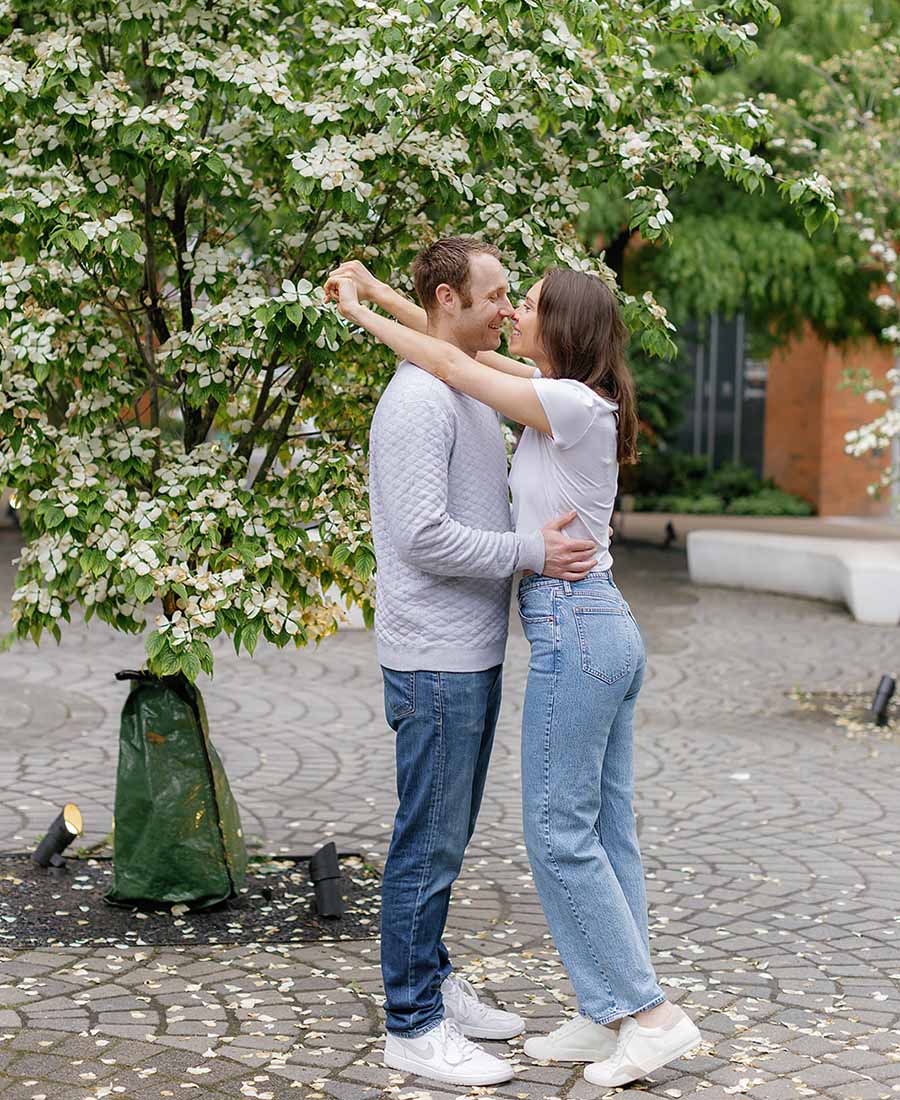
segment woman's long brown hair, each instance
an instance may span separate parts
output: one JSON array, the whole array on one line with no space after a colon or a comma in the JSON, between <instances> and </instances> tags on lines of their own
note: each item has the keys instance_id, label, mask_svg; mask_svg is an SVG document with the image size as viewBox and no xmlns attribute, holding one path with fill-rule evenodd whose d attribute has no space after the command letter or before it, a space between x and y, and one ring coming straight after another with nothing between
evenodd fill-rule
<instances>
[{"instance_id":1,"label":"woman's long brown hair","mask_svg":"<svg viewBox=\"0 0 900 1100\"><path fill-rule=\"evenodd\" d=\"M555 377L578 380L618 405L618 430L617 457L620 465L638 461L637 439L638 425L634 382L625 358L625 349L629 335L613 293L598 277L570 269L552 268L545 273L542 280L537 311L539 339Z\"/></svg>"}]
</instances>

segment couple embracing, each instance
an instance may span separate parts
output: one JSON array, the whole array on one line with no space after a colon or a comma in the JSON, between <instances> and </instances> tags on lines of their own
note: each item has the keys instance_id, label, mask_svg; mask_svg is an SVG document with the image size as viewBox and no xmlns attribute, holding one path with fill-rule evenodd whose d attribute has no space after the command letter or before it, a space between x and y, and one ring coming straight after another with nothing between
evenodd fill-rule
<instances>
[{"instance_id":1,"label":"couple embracing","mask_svg":"<svg viewBox=\"0 0 900 1100\"><path fill-rule=\"evenodd\" d=\"M650 959L646 894L633 810L633 714L644 671L644 648L636 622L612 578L609 530L620 464L635 461L637 422L633 385L623 354L627 333L612 293L597 277L561 268L547 271L514 310L498 249L473 238L445 238L424 249L413 262L414 283L421 307L376 279L358 261L342 264L325 288L342 315L394 350L402 359L374 414L370 444L370 499L377 564L376 636L388 722L396 734L397 812L383 879L381 947L387 1022L385 1065L426 1078L463 1086L494 1085L514 1076L511 1066L471 1040L509 1040L524 1031L524 1019L481 1002L470 985L455 975L442 939L450 897L481 803L499 708L512 575L522 571L517 606L531 650L523 715L521 752L525 841L541 905L578 999L579 1015L547 1035L528 1038L524 1053L536 1059L586 1064L585 1079L608 1088L642 1077L687 1052L701 1039L697 1028L661 991ZM498 413L524 427L509 474ZM512 322L508 357L497 353L505 323ZM397 320L376 313L364 303L373 302Z\"/></svg>"}]
</instances>

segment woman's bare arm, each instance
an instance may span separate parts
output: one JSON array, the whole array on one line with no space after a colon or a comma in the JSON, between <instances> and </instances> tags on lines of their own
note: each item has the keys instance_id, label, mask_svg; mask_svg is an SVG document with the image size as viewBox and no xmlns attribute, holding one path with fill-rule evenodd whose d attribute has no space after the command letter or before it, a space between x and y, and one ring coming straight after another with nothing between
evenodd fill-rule
<instances>
[{"instance_id":1,"label":"woman's bare arm","mask_svg":"<svg viewBox=\"0 0 900 1100\"><path fill-rule=\"evenodd\" d=\"M348 278L352 280L360 302L370 301L390 314L401 324L420 333L427 332L427 316L424 309L408 298L385 283L379 280L358 260L343 262L338 268L331 272L325 285L326 295L338 300L338 295L333 292L338 280Z\"/></svg>"},{"instance_id":2,"label":"woman's bare arm","mask_svg":"<svg viewBox=\"0 0 900 1100\"><path fill-rule=\"evenodd\" d=\"M359 302L355 281L349 277L331 277L326 286L326 298L337 301L341 315L361 326L399 355L458 390L490 406L508 418L547 434L552 434L549 422L534 387L528 379L496 370L477 361L454 345L413 329L374 312Z\"/></svg>"},{"instance_id":3,"label":"woman's bare arm","mask_svg":"<svg viewBox=\"0 0 900 1100\"><path fill-rule=\"evenodd\" d=\"M360 302L370 301L386 311L400 323L420 333L427 332L427 316L424 309L395 289L374 277L360 261L346 261L331 273L325 289L334 279L349 278L353 280ZM533 365L493 352L480 352L477 357L479 362L495 370L523 378L532 378L535 369Z\"/></svg>"},{"instance_id":4,"label":"woman's bare arm","mask_svg":"<svg viewBox=\"0 0 900 1100\"><path fill-rule=\"evenodd\" d=\"M494 370L519 377L529 379L535 376L535 365L506 356L496 352L478 352L477 358L478 362Z\"/></svg>"}]
</instances>

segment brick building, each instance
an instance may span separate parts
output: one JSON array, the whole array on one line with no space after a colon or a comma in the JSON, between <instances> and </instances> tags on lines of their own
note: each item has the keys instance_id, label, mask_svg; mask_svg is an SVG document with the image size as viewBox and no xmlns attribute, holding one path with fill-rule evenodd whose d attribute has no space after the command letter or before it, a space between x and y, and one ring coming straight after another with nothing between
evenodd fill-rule
<instances>
[{"instance_id":1,"label":"brick building","mask_svg":"<svg viewBox=\"0 0 900 1100\"><path fill-rule=\"evenodd\" d=\"M726 461L739 461L764 476L773 478L778 486L811 502L819 515L881 516L891 511L887 494L877 501L868 495L867 486L877 480L887 462L886 456L854 458L844 452L844 433L876 417L880 407L866 404L864 398L841 385L845 369L865 365L880 380L891 365L891 351L870 344L844 350L822 342L810 329L764 361L747 357L744 319L740 315L730 321L715 317L694 334L684 367L692 372L693 383L687 400L678 445L685 452L707 457L712 468Z\"/></svg>"}]
</instances>

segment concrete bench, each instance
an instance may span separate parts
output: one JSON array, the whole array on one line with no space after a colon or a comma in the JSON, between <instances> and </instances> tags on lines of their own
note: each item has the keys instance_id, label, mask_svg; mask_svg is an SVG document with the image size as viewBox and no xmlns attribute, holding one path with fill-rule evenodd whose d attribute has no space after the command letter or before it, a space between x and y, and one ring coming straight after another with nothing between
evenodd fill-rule
<instances>
[{"instance_id":1,"label":"concrete bench","mask_svg":"<svg viewBox=\"0 0 900 1100\"><path fill-rule=\"evenodd\" d=\"M690 576L693 583L742 588L844 603L858 622L897 625L900 621L900 540L878 541L769 534L752 531L697 530L687 535L687 551Z\"/></svg>"}]
</instances>

